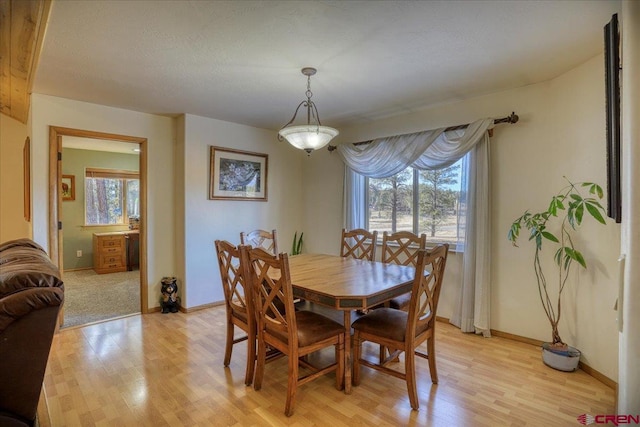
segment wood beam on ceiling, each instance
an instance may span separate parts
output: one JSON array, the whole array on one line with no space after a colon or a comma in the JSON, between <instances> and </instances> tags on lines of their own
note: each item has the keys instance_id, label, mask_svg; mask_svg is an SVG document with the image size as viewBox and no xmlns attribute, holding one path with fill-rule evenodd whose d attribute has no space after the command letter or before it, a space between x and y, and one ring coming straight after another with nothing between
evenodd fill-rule
<instances>
[{"instance_id":1,"label":"wood beam on ceiling","mask_svg":"<svg viewBox=\"0 0 640 427\"><path fill-rule=\"evenodd\" d=\"M29 110L30 98L34 77L44 38L45 31L51 7L51 0L0 0L0 113L7 115L23 123L27 122Z\"/></svg>"}]
</instances>

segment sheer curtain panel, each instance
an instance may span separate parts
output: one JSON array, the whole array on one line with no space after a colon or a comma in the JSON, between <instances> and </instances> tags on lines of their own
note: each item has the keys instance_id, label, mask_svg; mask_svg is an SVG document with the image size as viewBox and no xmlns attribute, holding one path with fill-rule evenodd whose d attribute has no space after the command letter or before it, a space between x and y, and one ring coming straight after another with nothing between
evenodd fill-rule
<instances>
[{"instance_id":1,"label":"sheer curtain panel","mask_svg":"<svg viewBox=\"0 0 640 427\"><path fill-rule=\"evenodd\" d=\"M364 177L377 178L391 177L410 166L423 170L435 170L445 168L455 163L467 153L472 152L468 167L468 185L465 202L467 213L463 262L463 279L459 302L451 322L465 332L474 332L489 336L490 332L490 270L489 255L490 251L489 156L488 130L494 127L494 119L481 119L472 123L465 129L445 132L443 128L408 134L375 139L369 144L362 145L344 144L338 146L338 152L346 165L344 185L344 222L347 229L364 227L367 208Z\"/></svg>"}]
</instances>

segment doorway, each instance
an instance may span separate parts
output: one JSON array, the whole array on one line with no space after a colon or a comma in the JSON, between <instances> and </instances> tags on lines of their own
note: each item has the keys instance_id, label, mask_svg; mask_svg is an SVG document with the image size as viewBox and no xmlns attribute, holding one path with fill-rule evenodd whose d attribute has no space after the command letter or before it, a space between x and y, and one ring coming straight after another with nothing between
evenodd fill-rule
<instances>
[{"instance_id":1,"label":"doorway","mask_svg":"<svg viewBox=\"0 0 640 427\"><path fill-rule=\"evenodd\" d=\"M49 198L50 215L49 234L49 250L52 258L62 272L65 268L64 257L64 241L65 219L62 213L63 196L68 196L68 187L64 189L63 184L68 185L71 178L67 176L63 177L62 166L64 159L62 155L64 140L83 139L91 150L95 147L95 151L104 151L104 145L131 144L139 148L139 238L138 242L139 254L138 286L140 306L138 311L144 314L148 312L147 262L146 237L147 211L146 207L147 181L147 142L146 138L89 131L50 126L50 155ZM84 176L74 177L78 185L84 185ZM134 272L129 271L127 275L130 280ZM64 320L64 311L60 319ZM78 250L79 257L82 251ZM102 230L96 230L97 234ZM85 208L81 208L84 213Z\"/></svg>"}]
</instances>

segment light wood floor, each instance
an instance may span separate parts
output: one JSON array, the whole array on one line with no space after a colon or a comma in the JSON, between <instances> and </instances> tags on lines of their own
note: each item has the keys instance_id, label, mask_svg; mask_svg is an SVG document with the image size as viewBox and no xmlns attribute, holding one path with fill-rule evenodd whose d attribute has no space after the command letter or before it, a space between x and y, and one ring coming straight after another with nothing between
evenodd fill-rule
<instances>
[{"instance_id":1,"label":"light wood floor","mask_svg":"<svg viewBox=\"0 0 640 427\"><path fill-rule=\"evenodd\" d=\"M436 343L439 385L431 384L426 360L417 358L418 386L420 411L411 411L404 381L363 367L361 384L349 396L335 389L333 373L302 386L298 392L295 414L288 419L283 413L286 391L286 359L282 358L267 365L262 390L258 392L244 385L246 342L235 345L230 368L223 368L225 323L224 306L188 313L135 316L75 329L63 330L55 337L44 383L45 394L52 426L279 426L392 426L405 425L428 426L577 426L576 417L582 414L614 414L614 391L584 372L565 373L553 370L543 365L540 359L540 349L531 345L496 337L488 339L463 333L449 324L438 322ZM365 350L374 358L378 348L365 346ZM319 357L331 357L330 351Z\"/></svg>"}]
</instances>

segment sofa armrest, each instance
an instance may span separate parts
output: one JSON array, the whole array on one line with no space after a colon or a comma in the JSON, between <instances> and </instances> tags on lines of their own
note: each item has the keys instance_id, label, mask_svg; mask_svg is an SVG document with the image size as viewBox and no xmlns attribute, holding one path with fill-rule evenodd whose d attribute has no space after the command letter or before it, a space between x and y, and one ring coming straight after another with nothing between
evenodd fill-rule
<instances>
[{"instance_id":1,"label":"sofa armrest","mask_svg":"<svg viewBox=\"0 0 640 427\"><path fill-rule=\"evenodd\" d=\"M59 311L64 299L64 291L59 288L27 288L0 299L0 370L0 413L13 414L24 420L34 421L36 415L38 402L53 337L56 329Z\"/></svg>"}]
</instances>

